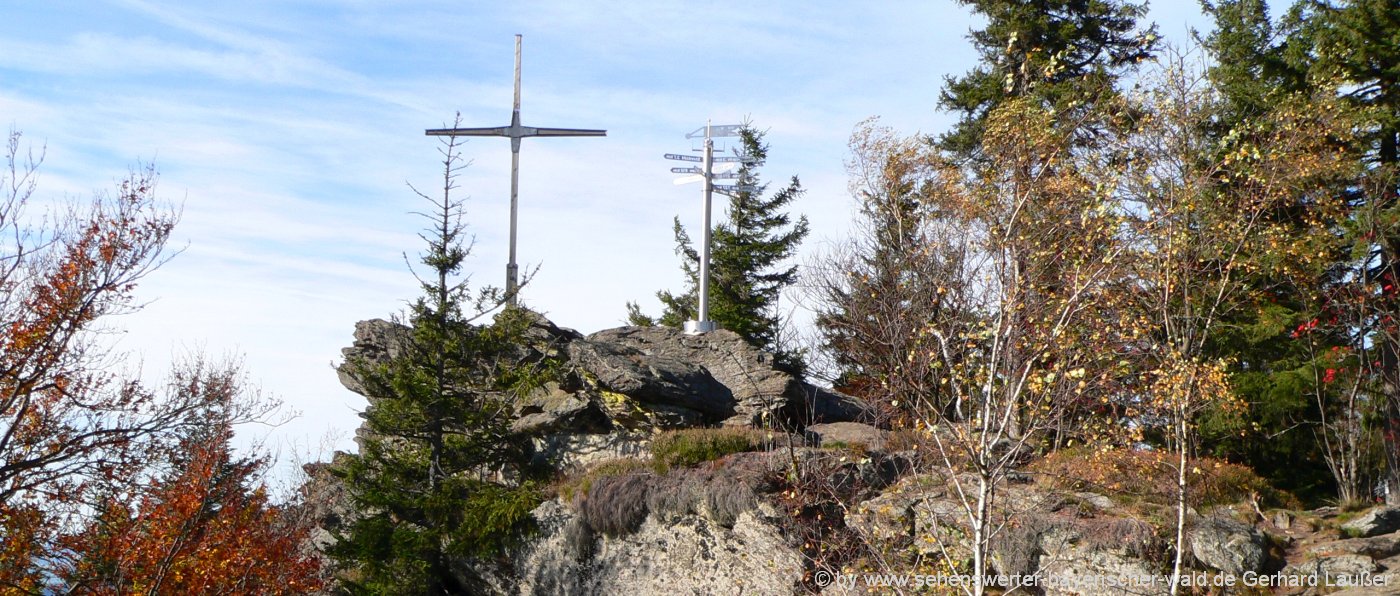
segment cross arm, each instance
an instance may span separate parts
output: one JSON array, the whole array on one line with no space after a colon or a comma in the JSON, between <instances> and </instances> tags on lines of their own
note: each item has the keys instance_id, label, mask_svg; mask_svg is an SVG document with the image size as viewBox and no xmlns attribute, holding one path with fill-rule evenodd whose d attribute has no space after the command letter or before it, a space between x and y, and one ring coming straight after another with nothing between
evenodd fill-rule
<instances>
[{"instance_id":1,"label":"cross arm","mask_svg":"<svg viewBox=\"0 0 1400 596\"><path fill-rule=\"evenodd\" d=\"M458 128L436 129L429 129L424 132L428 136L510 136L509 127L487 127L483 128Z\"/></svg>"},{"instance_id":2,"label":"cross arm","mask_svg":"<svg viewBox=\"0 0 1400 596\"><path fill-rule=\"evenodd\" d=\"M587 129L549 128L536 128L533 136L550 137L589 136L606 136L606 130Z\"/></svg>"}]
</instances>

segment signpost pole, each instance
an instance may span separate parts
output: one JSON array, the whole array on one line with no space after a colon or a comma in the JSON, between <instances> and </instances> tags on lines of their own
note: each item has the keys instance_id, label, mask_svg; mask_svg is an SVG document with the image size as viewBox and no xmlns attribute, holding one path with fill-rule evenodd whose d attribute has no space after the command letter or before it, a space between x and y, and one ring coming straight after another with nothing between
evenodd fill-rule
<instances>
[{"instance_id":1,"label":"signpost pole","mask_svg":"<svg viewBox=\"0 0 1400 596\"><path fill-rule=\"evenodd\" d=\"M709 128L707 123L707 132L704 144L703 171L703 223L704 227L699 276L697 325L694 333L702 333L714 330L715 324L708 318L708 300L710 273L710 255L712 235L711 224L713 185L713 140L709 135Z\"/></svg>"},{"instance_id":2,"label":"signpost pole","mask_svg":"<svg viewBox=\"0 0 1400 596\"><path fill-rule=\"evenodd\" d=\"M726 171L739 163L744 163L742 158L716 158L714 154L714 136L738 136L741 125L712 126L708 121L706 126L694 132L687 134L687 138L694 138L704 134L703 158L674 154L664 154L666 159L702 163L700 168L672 168L672 172L696 175L675 180L677 185L697 181L703 181L703 229L698 277L697 319L684 322L684 332L693 335L714 331L718 325L709 319L710 260L712 237L712 197L717 188L713 182L718 176L715 166L719 161L726 164L720 171ZM737 177L725 174L724 178Z\"/></svg>"}]
</instances>

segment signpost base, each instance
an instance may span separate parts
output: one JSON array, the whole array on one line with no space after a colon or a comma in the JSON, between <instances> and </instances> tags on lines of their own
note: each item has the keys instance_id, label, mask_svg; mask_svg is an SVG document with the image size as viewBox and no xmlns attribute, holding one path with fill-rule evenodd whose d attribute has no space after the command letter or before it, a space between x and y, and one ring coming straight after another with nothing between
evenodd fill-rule
<instances>
[{"instance_id":1,"label":"signpost base","mask_svg":"<svg viewBox=\"0 0 1400 596\"><path fill-rule=\"evenodd\" d=\"M716 330L717 326L713 321L693 321L685 321L683 327L684 333L691 335L697 335L714 331Z\"/></svg>"}]
</instances>

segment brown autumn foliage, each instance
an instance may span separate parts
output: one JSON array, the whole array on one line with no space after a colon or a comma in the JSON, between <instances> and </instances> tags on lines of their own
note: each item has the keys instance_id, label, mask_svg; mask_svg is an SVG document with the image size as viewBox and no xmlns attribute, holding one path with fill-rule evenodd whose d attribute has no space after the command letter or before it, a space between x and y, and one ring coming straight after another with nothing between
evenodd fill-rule
<instances>
[{"instance_id":1,"label":"brown autumn foliage","mask_svg":"<svg viewBox=\"0 0 1400 596\"><path fill-rule=\"evenodd\" d=\"M1174 454L1160 450L1125 448L1092 449L1077 447L1057 450L1030 464L1029 471L1042 481L1063 490L1096 492L1116 497L1125 502L1143 502L1166 506L1174 505L1177 494ZM1188 469L1194 480L1194 489L1189 495L1189 504L1193 507L1239 503L1254 498L1264 498L1263 506L1297 506L1298 502L1292 496L1270 487L1267 481L1246 466L1210 457L1190 459Z\"/></svg>"},{"instance_id":2,"label":"brown autumn foliage","mask_svg":"<svg viewBox=\"0 0 1400 596\"><path fill-rule=\"evenodd\" d=\"M89 202L35 212L42 150L22 149L20 133L11 132L5 149L7 168L0 170L0 594L32 594L55 588L54 581L71 580L70 588L87 593L262 593L303 590L314 569L296 551L304 531L283 508L272 505L259 481L263 460L233 458L227 444L233 425L270 415L275 403L242 399L237 368L210 369L198 359L176 370L170 392L157 392L117 372L122 359L105 345L103 319L140 308L133 295L139 281L168 259L165 248L178 214L156 200L156 172L151 166L132 171L111 193L100 193Z\"/></svg>"},{"instance_id":3,"label":"brown autumn foliage","mask_svg":"<svg viewBox=\"0 0 1400 596\"><path fill-rule=\"evenodd\" d=\"M302 547L311 526L296 506L274 505L261 478L269 461L261 456L236 457L231 444L235 422L260 414L276 404L256 396L245 396L237 367L207 368L198 361L175 374L176 391L203 395L211 406L205 413L206 424L189 430L166 460L153 465L165 470L145 486L121 497L109 498L84 530L64 540L64 550L78 555L59 570L61 578L67 587L90 594L302 594L320 589L319 560Z\"/></svg>"},{"instance_id":4,"label":"brown autumn foliage","mask_svg":"<svg viewBox=\"0 0 1400 596\"><path fill-rule=\"evenodd\" d=\"M133 476L143 458L168 430L183 423L197 403L160 400L140 385L111 373L117 361L98 341L101 317L130 311L134 306L132 292L139 279L163 262L164 247L177 217L154 199L156 174L153 167L135 171L119 184L115 193L98 195L90 203L40 215L29 210L43 156L21 151L20 134L12 131L7 144L7 169L0 173L0 333L0 535L8 538L0 552L0 590L34 591L43 577L35 559L50 553L62 527L80 511L94 493Z\"/></svg>"}]
</instances>

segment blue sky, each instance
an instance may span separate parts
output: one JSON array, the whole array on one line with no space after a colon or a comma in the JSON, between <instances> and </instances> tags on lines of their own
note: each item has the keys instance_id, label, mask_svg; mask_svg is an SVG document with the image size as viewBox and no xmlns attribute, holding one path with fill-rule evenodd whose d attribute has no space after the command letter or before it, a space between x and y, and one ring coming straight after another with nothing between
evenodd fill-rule
<instances>
[{"instance_id":1,"label":"blue sky","mask_svg":"<svg viewBox=\"0 0 1400 596\"><path fill-rule=\"evenodd\" d=\"M968 71L976 59L964 36L974 21L953 1L655 2L298 1L192 2L48 0L0 4L0 121L48 150L39 189L44 198L82 197L108 187L138 161L153 161L161 172L160 195L184 208L176 242L185 251L147 279L138 292L150 305L123 319L120 346L134 353L149 379L161 376L172 354L195 349L214 355L242 355L251 376L303 415L294 422L262 434L285 451L318 451L327 436L346 449L364 400L340 388L332 371L358 320L395 314L418 291L401 255L417 253L419 223L408 213L422 206L405 182L430 190L440 177L436 143L422 130L442 126L459 110L466 126L497 126L509 123L514 34L524 34L523 121L525 125L608 129L608 138L525 140L521 168L519 260L540 268L523 301L560 324L588 332L620 325L628 299L656 312L655 290L682 287L669 225L675 215L693 229L700 224L699 188L674 185L662 154L693 149L684 135L710 120L721 125L749 119L769 133L768 181L799 175L808 191L796 208L812 220L808 254L845 235L852 211L843 163L852 126L871 115L904 133L943 131L952 119L935 108L943 76ZM472 164L460 179L477 245L469 266L475 284L502 284L506 251L510 154L506 139L479 138L464 147ZM1186 25L1204 26L1193 2L1160 3L1151 13L1167 39L1184 40Z\"/></svg>"}]
</instances>

